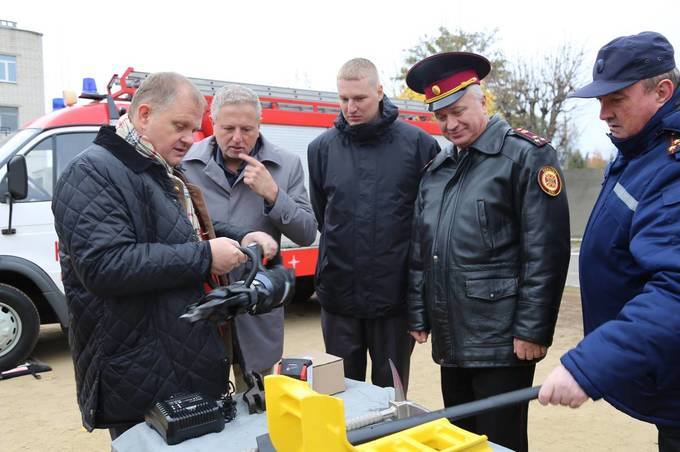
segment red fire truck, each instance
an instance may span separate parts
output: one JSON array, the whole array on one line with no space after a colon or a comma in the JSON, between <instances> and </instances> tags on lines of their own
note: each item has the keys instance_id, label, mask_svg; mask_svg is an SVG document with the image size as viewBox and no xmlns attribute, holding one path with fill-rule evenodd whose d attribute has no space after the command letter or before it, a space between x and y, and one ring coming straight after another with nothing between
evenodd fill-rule
<instances>
[{"instance_id":1,"label":"red fire truck","mask_svg":"<svg viewBox=\"0 0 680 452\"><path fill-rule=\"evenodd\" d=\"M68 328L67 308L60 276L58 246L50 205L54 184L69 161L92 142L100 126L115 123L122 111L126 109L136 89L148 74L129 68L121 76L114 75L107 86L107 94L97 94L96 89L82 93L80 98L91 101L56 110L27 124L0 148L0 224L4 223L0 237L0 369L11 367L25 358L33 350L41 324L60 322L63 328ZM339 111L336 93L248 84L240 84L255 90L263 105L261 131L270 141L300 156L306 172L306 152L308 143L332 125ZM298 247L284 237L282 243L282 256L285 265L295 270L298 280L296 291L302 298L313 292L312 278L315 270L317 247ZM402 119L422 128L444 143L443 137L421 102L396 100ZM10 196L12 171L19 171L22 165L11 164L24 159L27 169L28 191L24 199ZM192 78L193 82L210 102L214 93L229 82ZM196 141L212 134L212 125L207 111L201 129L195 136Z\"/></svg>"}]
</instances>

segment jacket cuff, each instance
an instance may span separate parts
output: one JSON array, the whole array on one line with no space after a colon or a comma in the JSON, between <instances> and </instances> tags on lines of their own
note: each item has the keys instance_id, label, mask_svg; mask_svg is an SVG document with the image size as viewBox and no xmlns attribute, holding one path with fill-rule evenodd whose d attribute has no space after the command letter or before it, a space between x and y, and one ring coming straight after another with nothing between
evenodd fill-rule
<instances>
[{"instance_id":1,"label":"jacket cuff","mask_svg":"<svg viewBox=\"0 0 680 452\"><path fill-rule=\"evenodd\" d=\"M203 278L207 280L210 277L213 259L212 252L209 241L205 240L199 243L205 248L204 252L207 257L206 261L207 265L201 268L201 274Z\"/></svg>"},{"instance_id":2,"label":"jacket cuff","mask_svg":"<svg viewBox=\"0 0 680 452\"><path fill-rule=\"evenodd\" d=\"M597 389L579 367L573 356L574 352L574 348L560 358L561 363L569 372L586 394L593 400L597 400L603 397L602 392Z\"/></svg>"},{"instance_id":3,"label":"jacket cuff","mask_svg":"<svg viewBox=\"0 0 680 452\"><path fill-rule=\"evenodd\" d=\"M551 306L546 306L536 303L520 300L517 304L517 309L515 313L512 335L516 338L542 345L548 347L552 345L557 315L557 311Z\"/></svg>"},{"instance_id":4,"label":"jacket cuff","mask_svg":"<svg viewBox=\"0 0 680 452\"><path fill-rule=\"evenodd\" d=\"M273 205L268 209L265 201L264 214L280 224L288 224L292 221L296 207L295 203L285 191L280 188L279 189L277 197Z\"/></svg>"},{"instance_id":5,"label":"jacket cuff","mask_svg":"<svg viewBox=\"0 0 680 452\"><path fill-rule=\"evenodd\" d=\"M246 234L256 231L255 229L238 226L228 223L217 221L213 223L215 231L216 237L226 237L235 240L240 243Z\"/></svg>"},{"instance_id":6,"label":"jacket cuff","mask_svg":"<svg viewBox=\"0 0 680 452\"><path fill-rule=\"evenodd\" d=\"M417 305L423 302L417 301L407 301L408 311L408 331L424 331L429 332L430 328L426 312L422 309L418 308Z\"/></svg>"}]
</instances>

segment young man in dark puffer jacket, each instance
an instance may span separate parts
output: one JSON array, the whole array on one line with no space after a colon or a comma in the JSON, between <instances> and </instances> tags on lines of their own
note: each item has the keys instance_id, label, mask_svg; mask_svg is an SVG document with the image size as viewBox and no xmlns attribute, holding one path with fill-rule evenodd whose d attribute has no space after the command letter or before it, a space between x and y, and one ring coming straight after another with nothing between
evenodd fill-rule
<instances>
[{"instance_id":1,"label":"young man in dark puffer jacket","mask_svg":"<svg viewBox=\"0 0 680 452\"><path fill-rule=\"evenodd\" d=\"M379 386L394 386L387 358L394 361L406 387L408 383L410 356L414 343L407 333L406 310L407 263L413 208L422 171L426 165L440 151L437 142L423 130L398 120L399 110L384 95L375 66L368 60L359 58L348 61L340 70L337 79L341 111L333 127L309 144L308 155L311 200L321 234L316 277L316 290L322 309L322 328L327 352L344 358L345 377L360 380L366 379L367 350L372 360L372 382Z\"/></svg>"}]
</instances>

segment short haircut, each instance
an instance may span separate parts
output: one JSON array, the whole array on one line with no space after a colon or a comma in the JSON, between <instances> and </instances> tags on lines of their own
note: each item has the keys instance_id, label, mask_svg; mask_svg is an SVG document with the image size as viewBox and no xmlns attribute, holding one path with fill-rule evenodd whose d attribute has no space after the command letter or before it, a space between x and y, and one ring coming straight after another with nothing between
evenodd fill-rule
<instances>
[{"instance_id":1,"label":"short haircut","mask_svg":"<svg viewBox=\"0 0 680 452\"><path fill-rule=\"evenodd\" d=\"M674 89L677 88L680 82L680 70L676 67L669 71L659 75L646 79L642 80L642 84L645 91L648 92L654 90L658 83L665 79L669 79L673 84Z\"/></svg>"},{"instance_id":2,"label":"short haircut","mask_svg":"<svg viewBox=\"0 0 680 452\"><path fill-rule=\"evenodd\" d=\"M484 96L484 92L479 84L472 84L472 85L467 86L466 91L470 92L475 98L476 100L481 101Z\"/></svg>"},{"instance_id":3,"label":"short haircut","mask_svg":"<svg viewBox=\"0 0 680 452\"><path fill-rule=\"evenodd\" d=\"M211 107L211 116L214 122L215 121L220 110L226 105L237 105L244 104L254 106L258 120L261 120L262 107L257 95L252 89L239 85L225 85L214 96Z\"/></svg>"},{"instance_id":4,"label":"short haircut","mask_svg":"<svg viewBox=\"0 0 680 452\"><path fill-rule=\"evenodd\" d=\"M337 80L360 80L366 78L378 85L380 82L378 72L376 67L370 60L363 58L355 58L345 62L338 72L337 76Z\"/></svg>"},{"instance_id":5,"label":"short haircut","mask_svg":"<svg viewBox=\"0 0 680 452\"><path fill-rule=\"evenodd\" d=\"M203 110L208 106L201 92L185 77L175 72L158 72L149 75L140 85L133 96L129 111L130 116L134 115L140 104L148 104L159 110L163 110L172 104L175 100L178 94L184 90L188 95L192 97L196 104Z\"/></svg>"}]
</instances>

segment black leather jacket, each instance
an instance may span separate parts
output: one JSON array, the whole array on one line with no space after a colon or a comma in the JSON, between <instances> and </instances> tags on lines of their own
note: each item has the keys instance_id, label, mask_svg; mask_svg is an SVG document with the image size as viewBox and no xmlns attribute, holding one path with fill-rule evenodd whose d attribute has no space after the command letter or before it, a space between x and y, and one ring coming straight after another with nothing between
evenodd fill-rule
<instances>
[{"instance_id":1,"label":"black leather jacket","mask_svg":"<svg viewBox=\"0 0 680 452\"><path fill-rule=\"evenodd\" d=\"M493 116L483 133L456 162L449 151L442 151L430 165L422 180L415 212L409 276L409 330L414 331L431 331L433 360L443 366L477 367L517 365L533 363L519 360L513 354L513 337L547 346L551 344L570 256L570 240L568 206L555 150L543 141L513 130L503 119ZM556 168L561 178L561 192L556 196L549 195L540 187L538 173L544 167Z\"/></svg>"}]
</instances>

